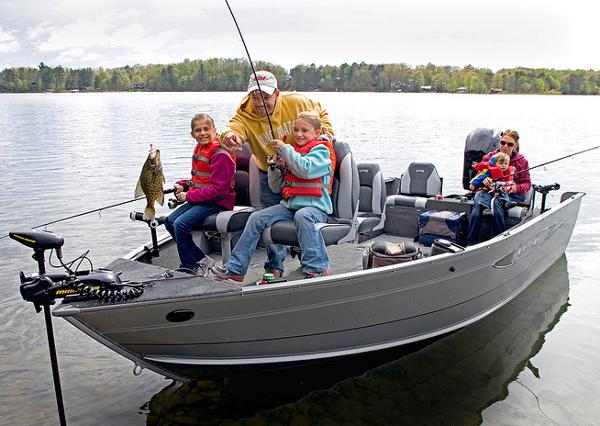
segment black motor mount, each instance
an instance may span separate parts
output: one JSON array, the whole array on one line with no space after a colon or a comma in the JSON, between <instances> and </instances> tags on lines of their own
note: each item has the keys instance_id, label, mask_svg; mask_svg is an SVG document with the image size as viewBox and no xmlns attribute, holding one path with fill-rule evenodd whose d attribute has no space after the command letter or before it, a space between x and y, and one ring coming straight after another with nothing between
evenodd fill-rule
<instances>
[{"instance_id":1,"label":"black motor mount","mask_svg":"<svg viewBox=\"0 0 600 426\"><path fill-rule=\"evenodd\" d=\"M482 128L478 128L471 132L467 137L465 143L463 170L463 177L462 182L464 190L469 190L469 185L471 180L477 172L473 169L473 165L481 161L484 155L492 151L498 147L501 137L500 132L496 132L492 129Z\"/></svg>"}]
</instances>

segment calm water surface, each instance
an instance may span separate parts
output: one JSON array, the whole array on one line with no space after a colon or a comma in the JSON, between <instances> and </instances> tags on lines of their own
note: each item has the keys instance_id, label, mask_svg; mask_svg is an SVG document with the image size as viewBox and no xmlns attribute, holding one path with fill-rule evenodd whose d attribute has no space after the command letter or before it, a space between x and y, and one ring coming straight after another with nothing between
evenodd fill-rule
<instances>
[{"instance_id":1,"label":"calm water surface","mask_svg":"<svg viewBox=\"0 0 600 426\"><path fill-rule=\"evenodd\" d=\"M586 192L577 226L566 255L516 300L485 320L410 354L398 351L332 365L316 365L302 371L280 372L267 377L178 385L146 370L139 377L131 374L133 365L60 320L54 321L67 418L71 424L190 424L188 421L287 424L291 422L375 424L600 424L600 291L598 287L600 240L598 150L531 171L535 183L560 183L563 190ZM0 235L133 198L134 189L149 143L160 147L167 183L188 175L193 141L189 136L189 119L197 112L210 112L220 129L233 113L241 93L136 93L0 95L0 199L4 207L0 212ZM432 161L444 179L444 193L459 193L464 139L476 127L517 128L521 134L523 151L532 166L600 143L597 113L600 109L600 97L337 93L310 93L328 109L339 140L349 142L359 161L378 161L387 176L399 176L411 161ZM28 249L6 238L0 240L0 295L4 303L0 315L0 425L57 424L57 419L43 318L19 296L17 271L35 272L35 264ZM147 227L129 222L128 211L143 209L142 201L48 226L65 237L64 256L69 260L88 250L95 267L102 266L148 240Z\"/></svg>"}]
</instances>

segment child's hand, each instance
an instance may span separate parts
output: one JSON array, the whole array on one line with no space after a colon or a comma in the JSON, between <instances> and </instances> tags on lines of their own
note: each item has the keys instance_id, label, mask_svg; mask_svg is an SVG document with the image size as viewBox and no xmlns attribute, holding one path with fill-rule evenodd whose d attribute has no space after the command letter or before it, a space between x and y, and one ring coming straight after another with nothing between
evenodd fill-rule
<instances>
[{"instance_id":1,"label":"child's hand","mask_svg":"<svg viewBox=\"0 0 600 426\"><path fill-rule=\"evenodd\" d=\"M174 184L174 188L175 194L177 194L183 191L183 186L178 184Z\"/></svg>"},{"instance_id":2,"label":"child's hand","mask_svg":"<svg viewBox=\"0 0 600 426\"><path fill-rule=\"evenodd\" d=\"M475 190L475 186L472 184L470 184L469 187L471 191L474 191Z\"/></svg>"},{"instance_id":3,"label":"child's hand","mask_svg":"<svg viewBox=\"0 0 600 426\"><path fill-rule=\"evenodd\" d=\"M279 149L285 145L285 142L281 140L277 139L275 139L271 141L271 146L278 150Z\"/></svg>"},{"instance_id":4,"label":"child's hand","mask_svg":"<svg viewBox=\"0 0 600 426\"><path fill-rule=\"evenodd\" d=\"M186 201L186 198L187 192L178 192L176 195L177 200L182 203Z\"/></svg>"}]
</instances>

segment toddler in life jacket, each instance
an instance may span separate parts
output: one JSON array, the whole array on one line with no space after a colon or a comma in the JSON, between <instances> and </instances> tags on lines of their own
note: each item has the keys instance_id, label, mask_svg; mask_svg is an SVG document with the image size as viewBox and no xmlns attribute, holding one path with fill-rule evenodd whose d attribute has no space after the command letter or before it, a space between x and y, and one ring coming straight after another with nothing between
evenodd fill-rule
<instances>
[{"instance_id":1,"label":"toddler in life jacket","mask_svg":"<svg viewBox=\"0 0 600 426\"><path fill-rule=\"evenodd\" d=\"M323 238L316 226L317 223L326 223L333 210L331 196L333 177L336 161L333 146L326 138L322 137L322 123L317 114L310 112L302 112L293 123L294 144L287 144L281 140L274 140L270 143L277 153L273 167L269 167L268 176L271 189L282 194L282 200L280 204L266 208L252 214L228 261L221 267L216 267L212 270L219 279L242 282L263 231L276 222L284 220L295 221L299 245L302 250L301 263L305 277L309 278L328 275L329 258ZM269 264L282 275L283 271L283 258L269 258Z\"/></svg>"},{"instance_id":2,"label":"toddler in life jacket","mask_svg":"<svg viewBox=\"0 0 600 426\"><path fill-rule=\"evenodd\" d=\"M207 277L215 262L202 251L195 243L192 236L192 228L203 221L207 217L220 211L233 209L235 200L234 181L236 165L234 155L222 148L219 143L213 119L208 114L197 114L191 120L191 136L196 142L192 158L191 178L177 181L174 185L175 193L178 201L185 203L166 218L165 227L176 242L181 264L180 270L202 276Z\"/></svg>"},{"instance_id":3,"label":"toddler in life jacket","mask_svg":"<svg viewBox=\"0 0 600 426\"><path fill-rule=\"evenodd\" d=\"M481 162L477 163L473 166L479 173L470 181L470 189L473 191L477 191L481 190L492 191L496 189L509 186L513 184L514 167L509 166L510 158L508 155L502 152L498 152L490 158L489 162ZM490 178L494 183L489 186L484 183L486 178Z\"/></svg>"}]
</instances>

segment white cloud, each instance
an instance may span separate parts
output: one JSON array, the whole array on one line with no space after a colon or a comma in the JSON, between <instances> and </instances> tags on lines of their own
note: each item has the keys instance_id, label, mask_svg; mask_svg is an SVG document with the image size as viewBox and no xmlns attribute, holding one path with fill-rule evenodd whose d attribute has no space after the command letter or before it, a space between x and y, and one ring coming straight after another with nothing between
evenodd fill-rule
<instances>
[{"instance_id":1,"label":"white cloud","mask_svg":"<svg viewBox=\"0 0 600 426\"><path fill-rule=\"evenodd\" d=\"M37 45L36 50L43 52L60 51L74 47L82 47L105 46L109 38L105 31L110 30L111 24L90 19L79 19L74 22L61 27L55 28L50 31L46 40Z\"/></svg>"},{"instance_id":2,"label":"white cloud","mask_svg":"<svg viewBox=\"0 0 600 426\"><path fill-rule=\"evenodd\" d=\"M300 3L257 0L250 2L232 0L231 4L253 59L270 61L289 68L300 63L336 64L366 61L370 63L404 62L413 65L426 64L489 67L493 69L516 66L571 68L582 66L600 68L595 44L600 36L600 28L596 23L599 6L585 0L573 0L567 8L555 2L507 0L460 0L453 2L442 0L377 0L375 8L361 0L305 0ZM161 0L108 0L86 3L84 7L78 0L54 0L49 3L38 0L20 0L16 2L0 0L0 63L6 66L35 66L40 62L68 66L112 67L136 64L181 62L184 58L205 59L213 57L245 58L245 52L228 11L221 0L208 1L174 0L167 5Z\"/></svg>"},{"instance_id":3,"label":"white cloud","mask_svg":"<svg viewBox=\"0 0 600 426\"><path fill-rule=\"evenodd\" d=\"M0 27L0 53L13 53L19 51L21 48L20 42L18 40L14 35L14 31L3 31L2 27Z\"/></svg>"}]
</instances>

